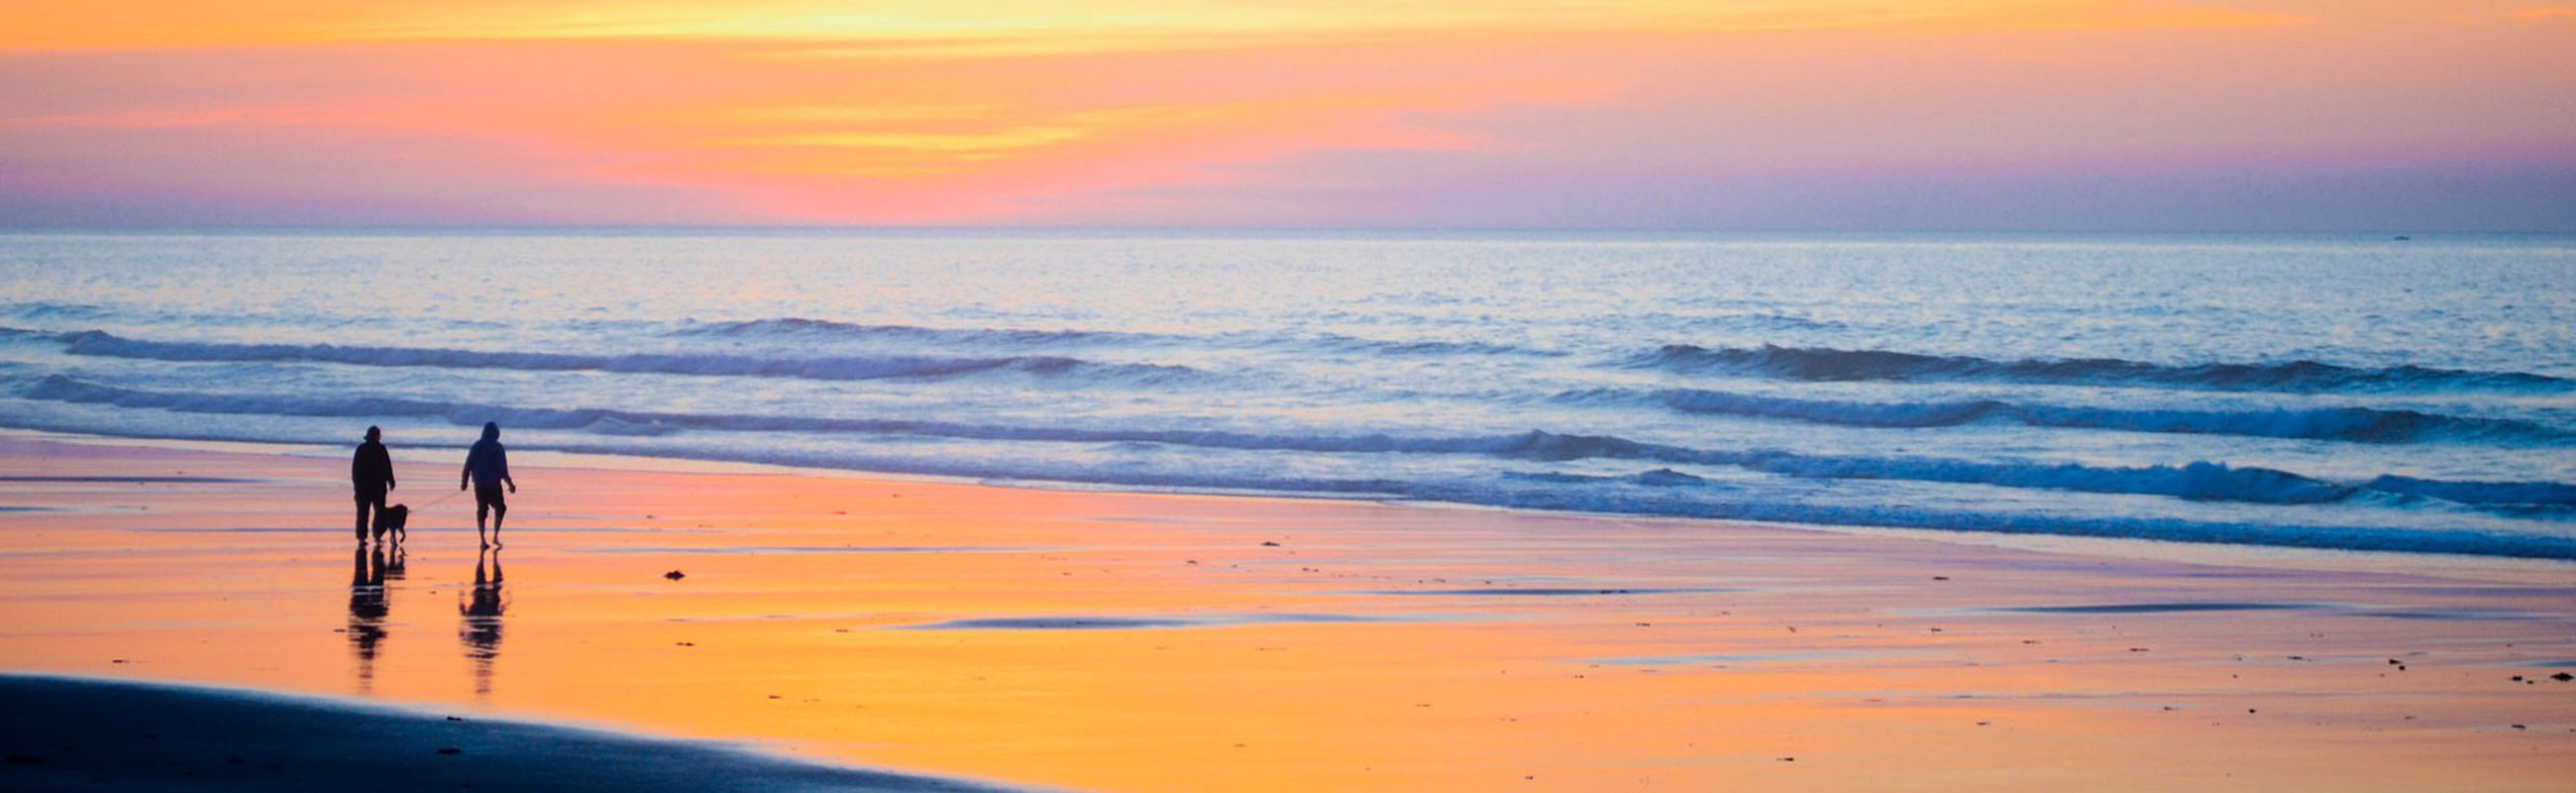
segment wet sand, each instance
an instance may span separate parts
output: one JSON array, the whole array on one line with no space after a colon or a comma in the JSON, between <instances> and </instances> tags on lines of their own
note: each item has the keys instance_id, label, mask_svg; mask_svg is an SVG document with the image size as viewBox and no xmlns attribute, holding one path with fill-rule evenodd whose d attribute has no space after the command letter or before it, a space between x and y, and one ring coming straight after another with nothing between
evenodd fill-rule
<instances>
[{"instance_id":1,"label":"wet sand","mask_svg":"<svg viewBox=\"0 0 2576 793\"><path fill-rule=\"evenodd\" d=\"M693 473L524 456L505 550L477 554L468 497L448 497L461 450L395 451L403 502L422 507L401 555L352 548L345 452L214 451L16 434L0 440L0 670L237 686L366 700L470 717L537 719L689 739L740 741L817 761L1004 784L1092 790L2115 789L2565 790L2576 775L2576 683L2551 677L2576 670L2576 566L2538 563L2023 539L1955 543L1887 533L1297 500L1068 492L779 472Z\"/></svg>"}]
</instances>

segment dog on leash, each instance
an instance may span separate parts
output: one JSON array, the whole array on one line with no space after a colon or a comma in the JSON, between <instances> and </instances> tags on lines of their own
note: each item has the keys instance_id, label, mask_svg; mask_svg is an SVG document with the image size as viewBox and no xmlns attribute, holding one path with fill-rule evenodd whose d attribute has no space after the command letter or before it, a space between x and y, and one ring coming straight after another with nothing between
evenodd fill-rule
<instances>
[{"instance_id":1,"label":"dog on leash","mask_svg":"<svg viewBox=\"0 0 2576 793\"><path fill-rule=\"evenodd\" d=\"M393 538L393 542L399 543L407 539L407 519L410 511L407 505L397 504L382 508L377 513L377 520L373 531L375 539L382 541L390 534Z\"/></svg>"}]
</instances>

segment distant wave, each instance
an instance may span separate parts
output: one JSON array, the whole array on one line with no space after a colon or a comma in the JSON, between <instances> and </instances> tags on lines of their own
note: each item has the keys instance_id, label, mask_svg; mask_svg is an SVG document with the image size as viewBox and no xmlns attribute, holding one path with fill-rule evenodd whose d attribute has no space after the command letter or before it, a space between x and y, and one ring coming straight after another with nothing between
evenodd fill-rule
<instances>
[{"instance_id":1,"label":"distant wave","mask_svg":"<svg viewBox=\"0 0 2576 793\"><path fill-rule=\"evenodd\" d=\"M1145 443L1216 449L1351 454L1464 454L1537 461L1620 459L1735 468L1807 479L1873 479L1952 483L2271 504L2320 504L2365 497L2441 500L2479 508L2501 508L2523 513L2576 508L2576 486L2545 482L2450 482L2386 476L2361 484L2343 484L2279 470L2198 461L2178 466L2110 467L2013 461L1814 455L1772 450L1715 450L1646 443L1613 436L1561 434L1541 431L1448 437L1377 434L1280 434L1221 431L992 425L935 421L535 408L437 402L376 397L319 398L267 395L144 391L97 384L51 374L23 392L27 399L197 413L323 417L406 417L435 419L466 427L494 420L509 426L624 436L656 436L689 431L889 434L972 440L1088 443Z\"/></svg>"},{"instance_id":2,"label":"distant wave","mask_svg":"<svg viewBox=\"0 0 2576 793\"><path fill-rule=\"evenodd\" d=\"M789 317L743 321L704 323L682 328L675 335L747 338L779 338L802 339L829 338L910 342L988 342L1018 346L1057 344L1104 340L1151 338L1140 334L1061 330L988 329L949 329L904 325L847 323L828 320Z\"/></svg>"},{"instance_id":3,"label":"distant wave","mask_svg":"<svg viewBox=\"0 0 2576 793\"><path fill-rule=\"evenodd\" d=\"M54 320L91 321L111 316L114 312L104 307L91 304L40 302L0 303L0 316L29 320Z\"/></svg>"},{"instance_id":4,"label":"distant wave","mask_svg":"<svg viewBox=\"0 0 2576 793\"><path fill-rule=\"evenodd\" d=\"M898 355L783 358L706 353L582 354L314 344L245 344L140 340L93 330L52 336L72 355L187 362L307 362L367 366L598 372L795 378L820 380L939 379L994 372L1013 372L1044 376L1074 375L1131 379L1144 382L1204 376L1205 372L1182 366L1134 363L1103 363L1062 356L939 357Z\"/></svg>"},{"instance_id":5,"label":"distant wave","mask_svg":"<svg viewBox=\"0 0 2576 793\"><path fill-rule=\"evenodd\" d=\"M2274 363L2227 363L2172 365L2115 359L1993 359L1969 356L1943 356L1890 351L1765 346L1757 348L1706 348L1690 345L1669 345L1625 362L1631 367L1697 374L1719 374L1815 381L1996 381L2047 384L2147 386L2190 390L2311 392L2356 390L2475 389L2576 389L2576 379L2521 372L2496 372L2405 366L2374 368L2344 366L2307 360Z\"/></svg>"},{"instance_id":6,"label":"distant wave","mask_svg":"<svg viewBox=\"0 0 2576 793\"><path fill-rule=\"evenodd\" d=\"M1240 332L1199 336L1132 332L995 328L939 328L891 324L867 324L793 317L697 324L675 331L677 336L803 340L881 341L914 344L969 344L1010 348L1082 345L1100 343L1144 345L1214 346L1244 348L1285 347L1404 356L1435 355L1556 355L1502 344L1424 340L1404 341L1367 338L1334 333L1299 336Z\"/></svg>"},{"instance_id":7,"label":"distant wave","mask_svg":"<svg viewBox=\"0 0 2576 793\"><path fill-rule=\"evenodd\" d=\"M1466 355L1518 355L1557 356L1563 353L1530 349L1506 344L1423 340L1401 341L1357 337L1340 334L1324 333L1305 338L1289 339L1286 343L1302 346L1351 352L1361 352L1401 357L1412 356Z\"/></svg>"},{"instance_id":8,"label":"distant wave","mask_svg":"<svg viewBox=\"0 0 2576 793\"><path fill-rule=\"evenodd\" d=\"M2037 427L2094 429L2154 433L2205 434L2389 444L2442 440L2501 441L2550 444L2576 442L2576 432L2521 420L2452 416L2415 411L2352 407L2254 410L2135 409L2029 404L1987 399L1902 403L1880 403L1774 397L1695 389L1672 389L1649 392L1596 389L1561 393L1554 399L1569 403L1655 404L1685 413L1777 419L1842 426L1885 428L1936 428L1987 422L2008 422Z\"/></svg>"}]
</instances>

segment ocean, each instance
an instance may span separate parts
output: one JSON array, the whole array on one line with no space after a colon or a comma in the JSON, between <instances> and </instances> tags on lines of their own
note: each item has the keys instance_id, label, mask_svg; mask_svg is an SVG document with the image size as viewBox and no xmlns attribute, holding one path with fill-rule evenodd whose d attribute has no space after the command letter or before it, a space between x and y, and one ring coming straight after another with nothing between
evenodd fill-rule
<instances>
[{"instance_id":1,"label":"ocean","mask_svg":"<svg viewBox=\"0 0 2576 793\"><path fill-rule=\"evenodd\" d=\"M821 230L745 232L0 233L0 427L148 438L349 445L372 423L398 448L465 447L492 420L512 449L776 464L1016 483L1442 502L1545 510L2576 560L2576 236L2310 235L1745 235Z\"/></svg>"}]
</instances>

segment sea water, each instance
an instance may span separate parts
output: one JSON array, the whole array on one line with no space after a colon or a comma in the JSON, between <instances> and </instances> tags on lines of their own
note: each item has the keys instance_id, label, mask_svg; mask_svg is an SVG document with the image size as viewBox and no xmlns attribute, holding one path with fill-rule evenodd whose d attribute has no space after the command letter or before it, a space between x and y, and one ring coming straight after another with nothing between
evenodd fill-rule
<instances>
[{"instance_id":1,"label":"sea water","mask_svg":"<svg viewBox=\"0 0 2576 793\"><path fill-rule=\"evenodd\" d=\"M512 448L1163 490L1215 489L1616 513L2576 560L2576 236L1829 236L841 231L837 232L19 233L0 235L0 426L148 438L346 444L375 423L396 447L462 447L495 420Z\"/></svg>"}]
</instances>

